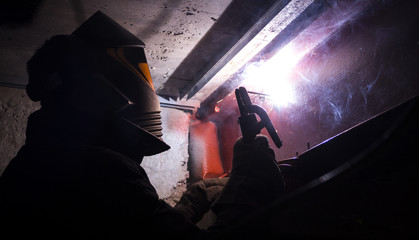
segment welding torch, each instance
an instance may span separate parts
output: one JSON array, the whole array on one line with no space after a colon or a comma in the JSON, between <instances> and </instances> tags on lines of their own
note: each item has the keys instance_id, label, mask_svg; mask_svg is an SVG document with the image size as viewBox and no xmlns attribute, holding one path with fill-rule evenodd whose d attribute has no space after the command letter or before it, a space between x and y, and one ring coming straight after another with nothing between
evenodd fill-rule
<instances>
[{"instance_id":1,"label":"welding torch","mask_svg":"<svg viewBox=\"0 0 419 240\"><path fill-rule=\"evenodd\" d=\"M241 130L244 141L249 143L253 141L256 137L256 135L260 133L263 128L266 128L272 140L275 144L278 149L282 146L282 142L279 137L268 115L264 109L260 106L251 103L251 101L247 91L244 87L240 87L234 91L235 93L240 113L238 120ZM256 117L256 113L260 119L259 123Z\"/></svg>"}]
</instances>

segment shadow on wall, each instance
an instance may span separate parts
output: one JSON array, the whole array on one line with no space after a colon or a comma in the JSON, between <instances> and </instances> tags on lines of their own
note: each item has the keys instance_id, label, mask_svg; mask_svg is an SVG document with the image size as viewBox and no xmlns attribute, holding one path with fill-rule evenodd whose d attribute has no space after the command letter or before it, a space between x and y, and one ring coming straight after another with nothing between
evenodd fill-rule
<instances>
[{"instance_id":1,"label":"shadow on wall","mask_svg":"<svg viewBox=\"0 0 419 240\"><path fill-rule=\"evenodd\" d=\"M3 0L0 4L0 26L16 27L20 25L23 25L31 23L33 19L35 14L42 2L42 0Z\"/></svg>"}]
</instances>

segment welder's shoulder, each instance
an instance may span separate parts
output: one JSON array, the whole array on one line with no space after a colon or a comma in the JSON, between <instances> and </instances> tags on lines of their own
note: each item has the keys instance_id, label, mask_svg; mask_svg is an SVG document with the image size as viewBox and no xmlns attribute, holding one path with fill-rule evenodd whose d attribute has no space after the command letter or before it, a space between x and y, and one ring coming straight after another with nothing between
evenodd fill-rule
<instances>
[{"instance_id":1,"label":"welder's shoulder","mask_svg":"<svg viewBox=\"0 0 419 240\"><path fill-rule=\"evenodd\" d=\"M76 151L83 155L77 156L82 158L89 163L94 164L98 166L109 167L117 171L122 169L118 169L122 167L125 169L130 169L134 171L138 170L138 164L135 160L128 157L120 153L107 148L94 146L78 146Z\"/></svg>"},{"instance_id":2,"label":"welder's shoulder","mask_svg":"<svg viewBox=\"0 0 419 240\"><path fill-rule=\"evenodd\" d=\"M139 162L115 151L106 148L91 146L86 147L81 147L78 152L82 153L81 159L84 163L84 171L87 171L87 174L98 180L102 180L115 185L121 184L124 188L127 187L135 191L143 191L154 198L158 198L155 188L151 184L147 175L143 168L141 167Z\"/></svg>"},{"instance_id":3,"label":"welder's shoulder","mask_svg":"<svg viewBox=\"0 0 419 240\"><path fill-rule=\"evenodd\" d=\"M92 146L87 146L85 147L79 147L78 152L82 153L82 156L78 156L88 165L87 167L93 168L92 171L107 173L113 175L116 177L133 178L137 178L140 176L148 177L141 166L139 162L124 155L120 153L107 148Z\"/></svg>"}]
</instances>

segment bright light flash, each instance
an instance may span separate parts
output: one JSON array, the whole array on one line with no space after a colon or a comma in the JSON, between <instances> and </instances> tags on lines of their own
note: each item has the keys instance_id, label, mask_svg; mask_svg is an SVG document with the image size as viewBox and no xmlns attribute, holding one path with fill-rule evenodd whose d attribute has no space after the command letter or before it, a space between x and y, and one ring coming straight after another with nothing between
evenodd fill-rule
<instances>
[{"instance_id":1,"label":"bright light flash","mask_svg":"<svg viewBox=\"0 0 419 240\"><path fill-rule=\"evenodd\" d=\"M247 66L242 75L244 78L243 84L253 90L270 95L270 98L273 103L278 106L287 106L288 104L296 102L294 87L290 81L290 74L299 61L306 53L297 53L292 44L288 44L280 50L277 54L267 61L255 63Z\"/></svg>"}]
</instances>

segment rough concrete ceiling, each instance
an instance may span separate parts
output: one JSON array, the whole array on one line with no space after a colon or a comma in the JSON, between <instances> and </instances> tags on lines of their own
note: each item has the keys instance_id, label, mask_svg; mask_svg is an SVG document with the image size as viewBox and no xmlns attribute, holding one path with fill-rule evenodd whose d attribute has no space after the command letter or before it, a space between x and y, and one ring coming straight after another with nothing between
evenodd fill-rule
<instances>
[{"instance_id":1,"label":"rough concrete ceiling","mask_svg":"<svg viewBox=\"0 0 419 240\"><path fill-rule=\"evenodd\" d=\"M226 80L231 72L237 70L238 66L225 70L223 74L218 74L215 83L207 84L245 45L253 39L253 47L247 52L252 52L266 45L285 26L314 0L235 0L218 0L214 1L198 0L157 0L153 1L117 0L91 0L87 1L75 0L5 0L2 5L0 18L0 84L23 88L27 82L25 63L47 38L59 34L70 34L83 22L98 10L102 11L146 43L146 54L155 86L160 95L166 95L178 100L188 94L188 99L200 91L193 101L199 103ZM169 80L182 80L175 83L168 91L164 84ZM278 14L286 5L288 9ZM187 63L203 63L191 66ZM183 74L187 68L191 68L187 74ZM206 89L199 90L206 84ZM249 58L245 53L244 59ZM256 35L263 31L263 35ZM268 24L274 17L274 21Z\"/></svg>"},{"instance_id":2,"label":"rough concrete ceiling","mask_svg":"<svg viewBox=\"0 0 419 240\"><path fill-rule=\"evenodd\" d=\"M185 104L197 107L202 102L214 98L214 92L227 82L249 61L263 55L271 55L293 39L312 23L326 8L339 1L335 0L216 0L212 1L200 0L157 0L153 1L141 0L91 0L87 1L77 0L5 0L0 9L0 84L23 88L27 82L25 63L44 42L53 35L72 33L77 27L98 10L103 12L141 39L146 45L145 49L155 87L159 95L169 99L181 100L178 104ZM345 1L352 4L352 0ZM366 0L367 3L375 0Z\"/></svg>"},{"instance_id":3,"label":"rough concrete ceiling","mask_svg":"<svg viewBox=\"0 0 419 240\"><path fill-rule=\"evenodd\" d=\"M219 0L213 1L199 0L156 0L152 1L142 0L91 0L87 1L75 0L9 0L1 2L0 43L0 82L18 86L24 86L28 80L25 70L25 62L31 57L35 50L41 46L47 38L59 34L70 34L84 21L98 10L102 11L146 43L146 53L155 85L157 89L166 81L169 76L217 20L232 0Z\"/></svg>"}]
</instances>

